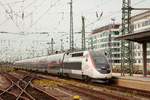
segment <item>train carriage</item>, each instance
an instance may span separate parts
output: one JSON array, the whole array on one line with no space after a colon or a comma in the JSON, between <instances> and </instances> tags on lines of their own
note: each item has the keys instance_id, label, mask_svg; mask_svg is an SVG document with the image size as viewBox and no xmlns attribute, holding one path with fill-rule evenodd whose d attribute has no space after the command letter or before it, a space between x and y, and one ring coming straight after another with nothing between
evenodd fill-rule
<instances>
[{"instance_id":1,"label":"train carriage","mask_svg":"<svg viewBox=\"0 0 150 100\"><path fill-rule=\"evenodd\" d=\"M56 54L43 57L40 57L29 59L18 61L15 62L15 68L21 68L21 69L37 71L42 72L46 72L57 75L62 75L68 77L82 79L86 79L84 80L91 79L110 79L112 76L112 69L107 59L104 54L103 54L99 51L90 50L88 51L81 51L77 52L69 53Z\"/></svg>"}]
</instances>

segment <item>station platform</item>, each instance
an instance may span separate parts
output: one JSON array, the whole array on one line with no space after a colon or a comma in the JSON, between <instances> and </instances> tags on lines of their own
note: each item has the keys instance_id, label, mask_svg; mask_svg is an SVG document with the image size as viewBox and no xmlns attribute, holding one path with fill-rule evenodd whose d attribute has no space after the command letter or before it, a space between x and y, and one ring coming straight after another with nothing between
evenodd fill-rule
<instances>
[{"instance_id":1,"label":"station platform","mask_svg":"<svg viewBox=\"0 0 150 100\"><path fill-rule=\"evenodd\" d=\"M135 74L132 76L127 75L129 74L125 74L125 76L121 76L121 74L119 73L114 73L112 74L113 76L113 81L114 81L116 85L130 88L142 90L150 91L150 75L146 76L148 77L143 77L143 75L139 74Z\"/></svg>"}]
</instances>

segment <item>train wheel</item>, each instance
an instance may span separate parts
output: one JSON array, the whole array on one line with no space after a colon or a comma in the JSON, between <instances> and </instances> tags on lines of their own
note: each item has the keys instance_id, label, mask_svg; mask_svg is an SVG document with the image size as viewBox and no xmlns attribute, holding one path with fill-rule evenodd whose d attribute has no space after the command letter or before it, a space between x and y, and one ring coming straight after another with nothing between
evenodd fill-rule
<instances>
[{"instance_id":1,"label":"train wheel","mask_svg":"<svg viewBox=\"0 0 150 100\"><path fill-rule=\"evenodd\" d=\"M59 72L56 74L60 77L61 77L61 73Z\"/></svg>"},{"instance_id":2,"label":"train wheel","mask_svg":"<svg viewBox=\"0 0 150 100\"><path fill-rule=\"evenodd\" d=\"M85 82L89 82L91 80L88 76L84 75L83 74L83 79Z\"/></svg>"},{"instance_id":3,"label":"train wheel","mask_svg":"<svg viewBox=\"0 0 150 100\"><path fill-rule=\"evenodd\" d=\"M63 76L63 73L59 73L61 72L58 73L59 77L63 78L64 74Z\"/></svg>"},{"instance_id":4,"label":"train wheel","mask_svg":"<svg viewBox=\"0 0 150 100\"><path fill-rule=\"evenodd\" d=\"M64 73L64 77L69 78L69 74L68 73Z\"/></svg>"}]
</instances>

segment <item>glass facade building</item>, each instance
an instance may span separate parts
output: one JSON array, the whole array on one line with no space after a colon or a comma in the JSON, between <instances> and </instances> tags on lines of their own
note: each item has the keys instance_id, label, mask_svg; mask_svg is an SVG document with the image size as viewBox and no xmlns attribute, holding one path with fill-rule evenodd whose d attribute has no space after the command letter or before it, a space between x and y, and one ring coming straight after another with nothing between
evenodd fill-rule
<instances>
[{"instance_id":1,"label":"glass facade building","mask_svg":"<svg viewBox=\"0 0 150 100\"><path fill-rule=\"evenodd\" d=\"M121 30L121 25L113 24L115 25L110 24L96 29L92 31L92 32L88 37L88 48L91 49L98 49L105 53L107 53L109 58L111 58L111 60L111 61L114 66L117 65L121 65L121 41L115 40L113 39L118 36L122 34L121 33L120 28ZM132 16L131 21L131 29L134 31L131 33L136 33L144 31L150 30L150 11L146 11L146 12L141 13L134 16ZM142 49L142 45L138 43L134 43L134 59L135 61L134 65L136 66L140 66L138 67L141 71L143 68L143 64ZM149 71L150 69L150 44L147 44L147 58L148 66L147 64ZM111 53L110 52L111 50ZM110 56L111 54L111 57Z\"/></svg>"},{"instance_id":2,"label":"glass facade building","mask_svg":"<svg viewBox=\"0 0 150 100\"><path fill-rule=\"evenodd\" d=\"M117 24L111 24L104 26L94 30L92 32L88 37L88 48L91 49L96 49L101 51L106 54L107 54L107 55L109 59L112 63L113 65L117 65L120 64L121 56L120 47L121 49L121 42L117 40L114 40L115 37L119 36L120 32L119 31L119 26L121 25Z\"/></svg>"}]
</instances>

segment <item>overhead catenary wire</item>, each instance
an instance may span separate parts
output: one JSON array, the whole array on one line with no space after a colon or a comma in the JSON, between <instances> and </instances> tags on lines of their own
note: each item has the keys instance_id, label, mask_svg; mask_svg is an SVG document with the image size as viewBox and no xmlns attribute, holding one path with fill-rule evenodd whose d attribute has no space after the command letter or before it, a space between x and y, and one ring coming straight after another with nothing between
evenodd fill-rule
<instances>
[{"instance_id":1,"label":"overhead catenary wire","mask_svg":"<svg viewBox=\"0 0 150 100\"><path fill-rule=\"evenodd\" d=\"M3 20L1 24L0 22L0 26L4 25L7 21L9 21L10 18L6 18L4 21Z\"/></svg>"},{"instance_id":2,"label":"overhead catenary wire","mask_svg":"<svg viewBox=\"0 0 150 100\"><path fill-rule=\"evenodd\" d=\"M19 1L7 2L3 5L12 4L14 4L23 3L21 2L25 0L19 0Z\"/></svg>"},{"instance_id":3,"label":"overhead catenary wire","mask_svg":"<svg viewBox=\"0 0 150 100\"><path fill-rule=\"evenodd\" d=\"M38 0L33 0L31 3L24 7L24 10L29 7L36 3ZM43 0L45 1L47 0Z\"/></svg>"},{"instance_id":4,"label":"overhead catenary wire","mask_svg":"<svg viewBox=\"0 0 150 100\"><path fill-rule=\"evenodd\" d=\"M109 15L109 16L101 18L104 19L102 20L112 17L110 16L119 17L117 16L113 16L115 15L119 15L121 11L121 10L121 9L114 12L111 13L114 13ZM97 23L99 20L96 19L95 21L91 22L85 26L86 28ZM148 1L146 0L141 0L136 2L132 5L135 6L142 3Z\"/></svg>"},{"instance_id":5,"label":"overhead catenary wire","mask_svg":"<svg viewBox=\"0 0 150 100\"><path fill-rule=\"evenodd\" d=\"M31 16L30 15L30 14L38 10L47 0L42 1L39 5L37 5L35 9L26 14L25 17ZM31 6L37 2L39 0L34 0L33 2L26 6L25 6L23 10L27 10L25 9L30 8L30 6Z\"/></svg>"},{"instance_id":6,"label":"overhead catenary wire","mask_svg":"<svg viewBox=\"0 0 150 100\"><path fill-rule=\"evenodd\" d=\"M37 5L36 9L31 11L28 13L26 13L25 18L29 17L31 14L32 13L38 10L38 8L39 8L47 1L45 0L43 1L38 5ZM27 9L28 8L37 2L39 0L34 0L33 2L23 8L23 10ZM21 15L20 17L17 13L16 15L21 18Z\"/></svg>"},{"instance_id":7,"label":"overhead catenary wire","mask_svg":"<svg viewBox=\"0 0 150 100\"><path fill-rule=\"evenodd\" d=\"M31 6L34 5L38 0L34 0L28 4L28 5L24 7L24 9L30 8ZM12 4L13 5L13 4L17 4L23 2L24 0L18 0L18 1L14 1L14 2L8 2L4 4L10 4L11 5ZM136 2L133 5L137 5L147 1L147 0L140 0ZM39 18L37 18L37 20L35 20L35 22L33 22L32 26L33 26L38 23L42 17L42 15L41 15L41 18L40 17ZM17 13L13 12L13 15L11 13L9 13L9 16L12 16L11 18L13 18L13 20L16 20L14 18L13 15L17 16ZM99 22L99 20L96 20L90 23L92 23L86 26L90 26L97 23L97 22ZM31 15L31 13L25 14L26 19L29 16ZM117 17L115 15L118 15L120 13L120 10L118 11L118 14L115 14L113 13L113 15L112 16ZM110 17L110 14L109 17L104 17L100 19L106 19ZM105 3L107 3L103 0L102 4L103 4L104 7ZM45 2L46 0L43 1L43 2L41 2L41 4L40 3L39 8L42 3ZM31 12L35 12L35 10L38 10L36 9ZM19 18L21 18L21 16L18 15ZM43 13L43 16L44 16L44 13ZM59 21L60 24L60 21ZM58 0L58 1L60 1ZM106 13L104 12L104 13ZM6 10L5 10L6 11ZM117 11L116 11L117 12ZM15 21L14 21L15 22ZM19 26L19 25L18 25Z\"/></svg>"},{"instance_id":8,"label":"overhead catenary wire","mask_svg":"<svg viewBox=\"0 0 150 100\"><path fill-rule=\"evenodd\" d=\"M7 4L7 5L11 11L12 11L14 15L20 18L22 18L22 15L21 15L16 12L14 12L11 6L12 3L14 4L17 3L21 3L26 1L27 0L23 0L21 1L12 2L10 3L4 3ZM31 13L35 12L36 9L37 11L37 7L34 11L30 11L30 12L25 14L24 17L25 18L29 17L31 14ZM34 3L39 0L35 0L28 5L23 8L23 10L27 9L29 7ZM40 3L40 5L38 7L42 5L46 0L42 1L42 3ZM4 5L4 4L3 3L3 5Z\"/></svg>"},{"instance_id":9,"label":"overhead catenary wire","mask_svg":"<svg viewBox=\"0 0 150 100\"><path fill-rule=\"evenodd\" d=\"M14 21L14 16L13 15L14 15L20 18L22 18L22 16L14 12L14 13L12 7L10 6L10 3L4 3L7 4L8 7L8 6L11 12L8 12L8 10L6 8L0 0L1 6L4 8L5 11L9 16L15 25L16 25L16 26L21 31L21 29L17 23L15 23L15 21ZM32 26L35 25L50 9L51 8L54 7L60 0L57 0L54 4L51 5L43 14L43 16L42 15L32 24ZM26 18L31 15L31 13L29 13L24 16ZM33 1L32 3L29 4L28 6L25 7L26 8L32 5L33 2L34 4L35 0ZM16 2L17 3L25 1L23 0L23 1L18 1L18 2ZM43 2L40 4L41 7L41 4L43 4L44 3L44 1L46 1L46 0L43 1ZM35 11L32 11L32 13ZM36 8L35 10L37 10ZM12 15L12 14L14 14ZM15 2L14 2L15 3Z\"/></svg>"},{"instance_id":10,"label":"overhead catenary wire","mask_svg":"<svg viewBox=\"0 0 150 100\"><path fill-rule=\"evenodd\" d=\"M21 30L21 29L15 22L13 18L14 17L10 15L10 14L5 7L1 1L0 2L1 7L2 6L5 11L6 14L8 14L10 18L15 25L19 30L20 32Z\"/></svg>"},{"instance_id":11,"label":"overhead catenary wire","mask_svg":"<svg viewBox=\"0 0 150 100\"><path fill-rule=\"evenodd\" d=\"M33 25L36 25L38 22L36 22L36 21L40 21L40 19L42 19L42 17L46 15L45 13L47 13L48 11L50 11L51 8L55 7L57 3L60 2L61 0L57 0L56 2L53 3L53 4L51 4L50 8L47 9L47 10L45 11L45 13L41 14L41 16L38 18L39 20L36 20L33 24L31 24L33 26ZM62 20L63 21L65 17L64 16L65 15L65 12L64 11L59 12L58 14L61 14L61 19L58 21L58 24L56 26L53 25L52 27L53 27L54 30L58 30L58 25L60 25ZM51 33L61 33L61 32L51 32ZM65 33L67 33L66 31ZM48 10L48 9L50 9ZM42 15L44 15L42 16ZM39 19L39 18L41 18ZM62 5L61 6L62 6ZM55 12L56 13L56 12ZM36 23L35 22L36 22ZM31 28L31 27L30 27Z\"/></svg>"},{"instance_id":12,"label":"overhead catenary wire","mask_svg":"<svg viewBox=\"0 0 150 100\"><path fill-rule=\"evenodd\" d=\"M44 13L42 13L40 17L34 22L33 23L31 26L31 27L39 22L41 18L42 20L43 16L45 16L45 13L46 15L48 11L49 13L49 10L55 6L56 6L56 4L60 1L62 0L57 0L54 4L49 7Z\"/></svg>"}]
</instances>

